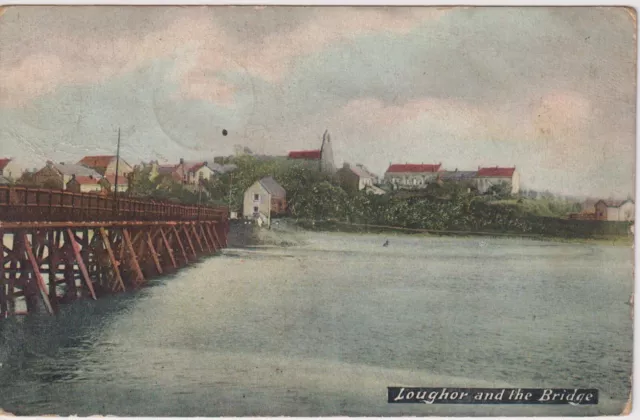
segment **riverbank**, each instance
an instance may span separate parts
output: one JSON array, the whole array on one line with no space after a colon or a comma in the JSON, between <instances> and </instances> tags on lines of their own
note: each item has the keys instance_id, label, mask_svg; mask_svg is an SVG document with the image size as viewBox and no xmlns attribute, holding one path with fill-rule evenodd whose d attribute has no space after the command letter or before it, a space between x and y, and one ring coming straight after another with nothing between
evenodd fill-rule
<instances>
[{"instance_id":1,"label":"riverbank","mask_svg":"<svg viewBox=\"0 0 640 420\"><path fill-rule=\"evenodd\" d=\"M398 227L374 225L352 224L344 222L334 221L326 221L290 220L286 223L291 224L300 229L311 231L337 232L350 233L370 233L419 236L440 237L461 237L465 238L474 237L493 237L506 238L529 239L565 243L595 244L602 245L625 246L633 246L634 241L634 237L630 235L624 236L619 235L584 237L569 237L534 234L491 231L443 231Z\"/></svg>"}]
</instances>

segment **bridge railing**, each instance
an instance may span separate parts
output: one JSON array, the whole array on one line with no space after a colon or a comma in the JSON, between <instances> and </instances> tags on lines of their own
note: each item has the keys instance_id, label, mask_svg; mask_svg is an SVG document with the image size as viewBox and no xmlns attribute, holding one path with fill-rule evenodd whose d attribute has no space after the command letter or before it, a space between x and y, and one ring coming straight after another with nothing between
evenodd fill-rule
<instances>
[{"instance_id":1,"label":"bridge railing","mask_svg":"<svg viewBox=\"0 0 640 420\"><path fill-rule=\"evenodd\" d=\"M161 201L141 199L135 199L124 196L117 197L91 193L80 193L58 190L5 186L0 186L0 221L22 222L27 221L159 221L174 220L178 221L189 220L226 220L228 216L228 210L224 207L214 207L198 205L185 205Z\"/></svg>"}]
</instances>

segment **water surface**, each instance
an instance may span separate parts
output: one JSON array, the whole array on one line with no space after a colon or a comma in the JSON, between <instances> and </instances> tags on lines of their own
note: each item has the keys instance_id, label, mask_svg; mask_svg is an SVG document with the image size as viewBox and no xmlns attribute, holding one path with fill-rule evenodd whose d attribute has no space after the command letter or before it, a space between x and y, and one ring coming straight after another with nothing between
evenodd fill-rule
<instances>
[{"instance_id":1,"label":"water surface","mask_svg":"<svg viewBox=\"0 0 640 420\"><path fill-rule=\"evenodd\" d=\"M628 396L632 351L632 327L628 300L633 288L631 249L602 245L566 244L518 239L390 237L390 247L382 247L385 236L330 233L307 233L301 246L231 249L176 274L156 280L149 288L92 302L84 301L65 307L58 317L37 316L7 320L0 325L0 408L19 414L108 414L124 416L365 415L591 415L620 413ZM461 406L387 405L386 386L422 386L589 387L601 390L600 405L593 407Z\"/></svg>"}]
</instances>

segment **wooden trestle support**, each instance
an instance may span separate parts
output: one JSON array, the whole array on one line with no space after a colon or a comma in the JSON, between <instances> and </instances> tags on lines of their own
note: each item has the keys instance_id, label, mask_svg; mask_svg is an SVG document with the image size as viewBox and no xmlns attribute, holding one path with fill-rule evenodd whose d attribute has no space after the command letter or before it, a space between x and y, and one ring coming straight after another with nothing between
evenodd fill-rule
<instances>
[{"instance_id":1,"label":"wooden trestle support","mask_svg":"<svg viewBox=\"0 0 640 420\"><path fill-rule=\"evenodd\" d=\"M40 312L56 313L60 305L71 302L81 297L96 299L104 295L142 287L152 277L176 270L193 262L203 256L211 255L226 246L228 225L225 221L123 222L66 222L0 223L0 235L4 248L0 255L0 317Z\"/></svg>"}]
</instances>

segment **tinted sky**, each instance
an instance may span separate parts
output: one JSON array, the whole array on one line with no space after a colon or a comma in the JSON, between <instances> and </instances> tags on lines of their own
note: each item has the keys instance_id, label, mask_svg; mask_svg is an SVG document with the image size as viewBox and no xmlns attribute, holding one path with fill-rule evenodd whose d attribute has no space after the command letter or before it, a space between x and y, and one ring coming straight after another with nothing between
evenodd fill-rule
<instances>
[{"instance_id":1,"label":"tinted sky","mask_svg":"<svg viewBox=\"0 0 640 420\"><path fill-rule=\"evenodd\" d=\"M260 153L283 154L292 149L317 148L325 128L332 134L336 163L360 162L381 175L390 163L441 163L448 169L473 169L481 165L517 166L525 188L607 197L632 194L635 154L635 16L625 8L383 8L271 7L14 7L5 9L0 21L0 152L40 167L46 159L75 162L85 154L114 154L118 127L123 127L123 157L129 161L193 159L232 153L234 144L245 145Z\"/></svg>"}]
</instances>

